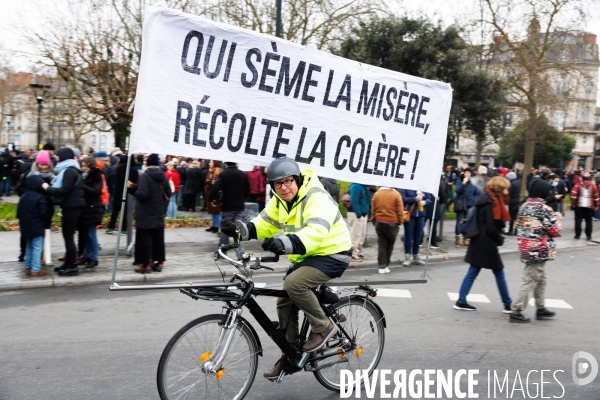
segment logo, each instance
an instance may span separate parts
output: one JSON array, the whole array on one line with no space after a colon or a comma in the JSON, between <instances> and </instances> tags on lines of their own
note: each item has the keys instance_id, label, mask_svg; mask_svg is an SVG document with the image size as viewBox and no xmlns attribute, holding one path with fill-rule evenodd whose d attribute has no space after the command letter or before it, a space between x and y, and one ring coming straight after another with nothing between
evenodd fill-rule
<instances>
[{"instance_id":1,"label":"logo","mask_svg":"<svg viewBox=\"0 0 600 400\"><path fill-rule=\"evenodd\" d=\"M596 359L589 353L582 351L578 351L573 355L572 362L572 376L574 383L581 386L586 385L592 382L596 377L598 373L598 363ZM587 377L585 375L589 373Z\"/></svg>"}]
</instances>

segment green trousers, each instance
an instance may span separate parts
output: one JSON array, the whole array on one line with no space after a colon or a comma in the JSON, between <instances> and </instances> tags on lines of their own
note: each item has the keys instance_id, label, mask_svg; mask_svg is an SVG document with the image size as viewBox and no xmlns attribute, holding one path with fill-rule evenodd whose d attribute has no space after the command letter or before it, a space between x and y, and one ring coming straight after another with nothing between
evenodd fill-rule
<instances>
[{"instance_id":1,"label":"green trousers","mask_svg":"<svg viewBox=\"0 0 600 400\"><path fill-rule=\"evenodd\" d=\"M297 340L299 332L299 309L303 310L310 323L312 331L316 333L321 333L327 329L327 318L320 305L315 294L310 290L329 281L331 278L317 268L309 266L302 266L286 277L284 281L284 288L287 292L290 298L278 298L277 303L277 311L280 327L283 328L287 327L286 338L291 344ZM291 307L294 303L298 307Z\"/></svg>"}]
</instances>

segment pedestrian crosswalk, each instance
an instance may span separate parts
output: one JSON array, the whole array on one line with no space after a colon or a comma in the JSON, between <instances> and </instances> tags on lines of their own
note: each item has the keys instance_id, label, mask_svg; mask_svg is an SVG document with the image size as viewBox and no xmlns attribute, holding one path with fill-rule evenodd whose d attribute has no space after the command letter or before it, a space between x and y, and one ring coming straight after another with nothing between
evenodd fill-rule
<instances>
[{"instance_id":1,"label":"pedestrian crosswalk","mask_svg":"<svg viewBox=\"0 0 600 400\"><path fill-rule=\"evenodd\" d=\"M467 295L467 302L482 303L491 303L491 302L487 296L483 294L471 294ZM451 301L457 301L459 297L459 293L454 293L451 292L447 293L448 296Z\"/></svg>"},{"instance_id":2,"label":"pedestrian crosswalk","mask_svg":"<svg viewBox=\"0 0 600 400\"><path fill-rule=\"evenodd\" d=\"M394 298L404 298L409 299L413 298L412 291L405 289L377 288L377 297ZM569 309L573 309L572 305L561 299L545 299L545 306L549 308ZM467 297L467 302L472 303L491 303L491 300L484 294L469 294ZM454 292L447 292L447 295L450 301L455 302L458 300L459 294ZM255 282L255 287L259 288L263 288L267 287L267 283ZM535 307L535 302L533 298L529 299L529 305ZM332 290L337 291L339 287L331 286ZM281 285L277 285L277 288L281 288ZM345 289L340 286L340 290Z\"/></svg>"}]
</instances>

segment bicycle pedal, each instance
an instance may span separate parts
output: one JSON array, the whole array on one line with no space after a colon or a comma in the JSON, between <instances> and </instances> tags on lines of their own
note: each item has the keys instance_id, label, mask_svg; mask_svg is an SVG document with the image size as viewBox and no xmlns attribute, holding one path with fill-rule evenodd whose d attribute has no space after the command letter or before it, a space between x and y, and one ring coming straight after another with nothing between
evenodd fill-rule
<instances>
[{"instance_id":1,"label":"bicycle pedal","mask_svg":"<svg viewBox=\"0 0 600 400\"><path fill-rule=\"evenodd\" d=\"M283 379L286 374L284 371L281 371L280 375L279 376L274 382L278 384L280 384L281 383Z\"/></svg>"}]
</instances>

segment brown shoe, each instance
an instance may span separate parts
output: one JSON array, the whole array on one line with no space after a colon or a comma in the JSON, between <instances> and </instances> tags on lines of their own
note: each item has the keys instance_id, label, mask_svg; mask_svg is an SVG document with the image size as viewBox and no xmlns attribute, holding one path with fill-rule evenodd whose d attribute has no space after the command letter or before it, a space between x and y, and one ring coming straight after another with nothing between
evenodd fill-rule
<instances>
[{"instance_id":1,"label":"brown shoe","mask_svg":"<svg viewBox=\"0 0 600 400\"><path fill-rule=\"evenodd\" d=\"M26 275L30 275L31 273L31 269L29 268L25 268L25 271Z\"/></svg>"},{"instance_id":2,"label":"brown shoe","mask_svg":"<svg viewBox=\"0 0 600 400\"><path fill-rule=\"evenodd\" d=\"M464 245L463 244L461 236L455 236L455 245L460 246Z\"/></svg>"},{"instance_id":3,"label":"brown shoe","mask_svg":"<svg viewBox=\"0 0 600 400\"><path fill-rule=\"evenodd\" d=\"M305 352L313 352L319 349L324 346L327 340L337 332L337 328L335 324L329 323L327 329L323 332L319 333L315 333L311 330L307 341L304 345L302 349Z\"/></svg>"},{"instance_id":4,"label":"brown shoe","mask_svg":"<svg viewBox=\"0 0 600 400\"><path fill-rule=\"evenodd\" d=\"M275 364L273 368L269 370L264 372L263 376L267 379L271 380L272 381L278 378L281 373L283 369L283 367L281 359L279 359Z\"/></svg>"},{"instance_id":5,"label":"brown shoe","mask_svg":"<svg viewBox=\"0 0 600 400\"><path fill-rule=\"evenodd\" d=\"M57 261L66 261L67 257L67 255L65 254L57 259L59 260Z\"/></svg>"},{"instance_id":6,"label":"brown shoe","mask_svg":"<svg viewBox=\"0 0 600 400\"><path fill-rule=\"evenodd\" d=\"M469 244L470 239L466 238L465 238L463 242L464 247L465 246L468 246Z\"/></svg>"},{"instance_id":7,"label":"brown shoe","mask_svg":"<svg viewBox=\"0 0 600 400\"><path fill-rule=\"evenodd\" d=\"M44 269L40 269L39 271L35 272L31 272L30 275L33 276L39 276L46 275L46 270Z\"/></svg>"},{"instance_id":8,"label":"brown shoe","mask_svg":"<svg viewBox=\"0 0 600 400\"><path fill-rule=\"evenodd\" d=\"M135 272L140 273L151 273L152 271L151 267L148 265L142 265L134 269Z\"/></svg>"}]
</instances>

